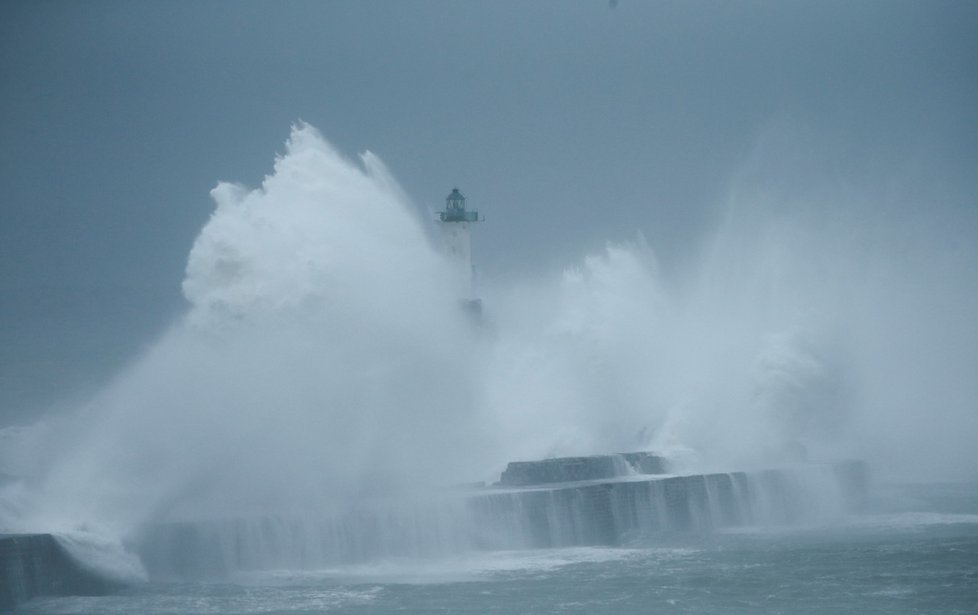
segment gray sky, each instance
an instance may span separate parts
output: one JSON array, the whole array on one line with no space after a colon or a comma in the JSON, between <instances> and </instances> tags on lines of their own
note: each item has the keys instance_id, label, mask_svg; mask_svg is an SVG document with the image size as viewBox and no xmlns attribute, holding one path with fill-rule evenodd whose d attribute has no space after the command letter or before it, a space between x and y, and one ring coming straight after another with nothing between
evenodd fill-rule
<instances>
[{"instance_id":1,"label":"gray sky","mask_svg":"<svg viewBox=\"0 0 978 615\"><path fill-rule=\"evenodd\" d=\"M951 207L975 208L978 155L978 2L656 2L583 0L574 2L35 2L4 2L0 15L0 426L24 420L53 403L97 387L159 332L182 307L180 284L188 250L212 208L208 192L219 179L258 185L297 118L311 123L349 156L369 148L382 158L420 208L437 205L456 184L488 219L476 241L479 264L486 278L557 268L610 239L629 239L642 231L667 266L679 266L714 222L731 184L769 125L789 122L818 137L845 179L880 177L912 160L949 189Z\"/></svg>"}]
</instances>

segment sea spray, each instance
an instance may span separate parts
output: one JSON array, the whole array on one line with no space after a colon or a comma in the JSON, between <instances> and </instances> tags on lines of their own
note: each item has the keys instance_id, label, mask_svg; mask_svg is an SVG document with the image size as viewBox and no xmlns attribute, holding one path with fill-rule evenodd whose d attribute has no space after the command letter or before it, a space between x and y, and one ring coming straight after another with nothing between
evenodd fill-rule
<instances>
[{"instance_id":1,"label":"sea spray","mask_svg":"<svg viewBox=\"0 0 978 615\"><path fill-rule=\"evenodd\" d=\"M120 543L105 536L89 532L56 533L54 537L70 556L79 562L86 570L111 583L118 584L127 584L147 580L147 572L138 557L123 547Z\"/></svg>"},{"instance_id":2,"label":"sea spray","mask_svg":"<svg viewBox=\"0 0 978 615\"><path fill-rule=\"evenodd\" d=\"M183 289L190 305L187 315L68 422L72 424L43 448L56 460L36 477L36 493L24 514L41 529L95 526L119 536L146 520L219 515L248 511L332 509L360 499L457 482L479 472L482 467L470 363L471 328L445 279L447 266L378 159L365 154L362 168L338 155L309 125L298 125L263 185L254 191L221 183L213 193L217 207L192 248Z\"/></svg>"},{"instance_id":3,"label":"sea spray","mask_svg":"<svg viewBox=\"0 0 978 615\"><path fill-rule=\"evenodd\" d=\"M662 282L653 250L643 241L612 245L531 292L517 285L489 288L492 335L476 332L458 305L443 256L430 243L421 220L377 157L366 153L358 165L341 157L311 126L295 126L284 151L258 190L222 183L212 193L217 207L190 250L183 290L189 302L188 314L73 417L49 446L53 460L43 468L27 516L45 527L97 526L118 536L145 522L273 511L333 511L361 500L485 477L512 459L633 449L666 442L679 423L678 442L718 464L741 453L777 451L780 435L755 424L769 418L748 413L751 379L741 369L756 357L767 329L762 315L752 315L750 328L737 321L754 305L752 286L733 276L723 282L743 308L712 302L714 294L681 293ZM700 422L720 416L719 424L739 435L761 434L732 440Z\"/></svg>"},{"instance_id":4,"label":"sea spray","mask_svg":"<svg viewBox=\"0 0 978 615\"><path fill-rule=\"evenodd\" d=\"M670 380L670 350L677 346L669 326L674 305L660 284L655 257L650 247L641 241L607 245L602 252L588 256L580 266L568 269L559 276L535 287L517 285L489 289L489 313L498 330L487 365L485 401L512 455L505 461L637 449L649 443L641 441L643 430L656 425L677 391Z\"/></svg>"},{"instance_id":5,"label":"sea spray","mask_svg":"<svg viewBox=\"0 0 978 615\"><path fill-rule=\"evenodd\" d=\"M119 540L153 524L292 516L328 525L376 502L405 502L454 483L495 477L510 460L652 448L664 451L683 472L756 468L793 459L859 451L849 425L875 415L855 411L868 400L877 408L906 387L886 375L907 374L908 362L884 356L902 313L917 315L921 303L899 303L914 290L864 276L878 264L854 238L828 222L808 224L814 206L794 217L772 205L769 197L741 193L730 205L731 216L684 274L665 277L645 240L613 243L565 271L541 280L486 280L486 327L478 328L460 308L445 260L428 238L423 221L376 156L347 161L309 125L297 125L271 173L257 190L223 183L212 192L217 207L191 249L183 287L188 313L79 411L20 432L16 480L3 488L3 527L19 531L92 531ZM708 506L691 524L713 524L716 511ZM739 503L756 496L735 481ZM886 357L872 370L865 366L876 355ZM499 536L494 545L522 544Z\"/></svg>"}]
</instances>

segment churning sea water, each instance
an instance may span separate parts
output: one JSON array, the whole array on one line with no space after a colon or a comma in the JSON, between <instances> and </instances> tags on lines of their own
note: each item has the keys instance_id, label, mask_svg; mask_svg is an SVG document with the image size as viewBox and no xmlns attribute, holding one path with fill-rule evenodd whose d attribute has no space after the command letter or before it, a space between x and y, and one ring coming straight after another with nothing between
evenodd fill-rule
<instances>
[{"instance_id":1,"label":"churning sea water","mask_svg":"<svg viewBox=\"0 0 978 615\"><path fill-rule=\"evenodd\" d=\"M978 483L947 483L878 487L870 510L823 526L754 528L710 534L649 536L626 548L585 548L492 552L439 560L392 560L319 570L254 572L221 582L168 583L148 582L109 596L38 599L21 606L21 613L144 613L148 614L305 613L862 613L978 613Z\"/></svg>"}]
</instances>

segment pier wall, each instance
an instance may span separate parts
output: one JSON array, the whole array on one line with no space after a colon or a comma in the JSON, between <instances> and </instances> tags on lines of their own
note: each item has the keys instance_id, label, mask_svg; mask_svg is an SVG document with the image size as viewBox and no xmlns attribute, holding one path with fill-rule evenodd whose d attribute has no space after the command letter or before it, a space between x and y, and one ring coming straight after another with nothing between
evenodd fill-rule
<instances>
[{"instance_id":1,"label":"pier wall","mask_svg":"<svg viewBox=\"0 0 978 615\"><path fill-rule=\"evenodd\" d=\"M34 597L48 595L98 595L112 590L115 585L87 569L68 553L52 534L11 534L0 536L0 611L7 611Z\"/></svg>"}]
</instances>

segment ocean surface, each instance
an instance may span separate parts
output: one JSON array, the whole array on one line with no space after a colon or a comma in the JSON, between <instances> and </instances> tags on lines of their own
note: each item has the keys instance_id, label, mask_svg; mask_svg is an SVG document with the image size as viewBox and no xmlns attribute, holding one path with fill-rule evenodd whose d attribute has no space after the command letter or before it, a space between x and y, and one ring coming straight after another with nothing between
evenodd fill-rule
<instances>
[{"instance_id":1,"label":"ocean surface","mask_svg":"<svg viewBox=\"0 0 978 615\"><path fill-rule=\"evenodd\" d=\"M216 583L143 583L110 596L37 599L21 606L17 613L76 614L129 613L133 614L324 613L378 614L383 613L819 613L978 613L978 483L877 486L866 512L803 527L746 528L707 535L651 535L632 545L618 548L579 548L478 553L438 560L390 560L369 564L310 571L262 571Z\"/></svg>"}]
</instances>

